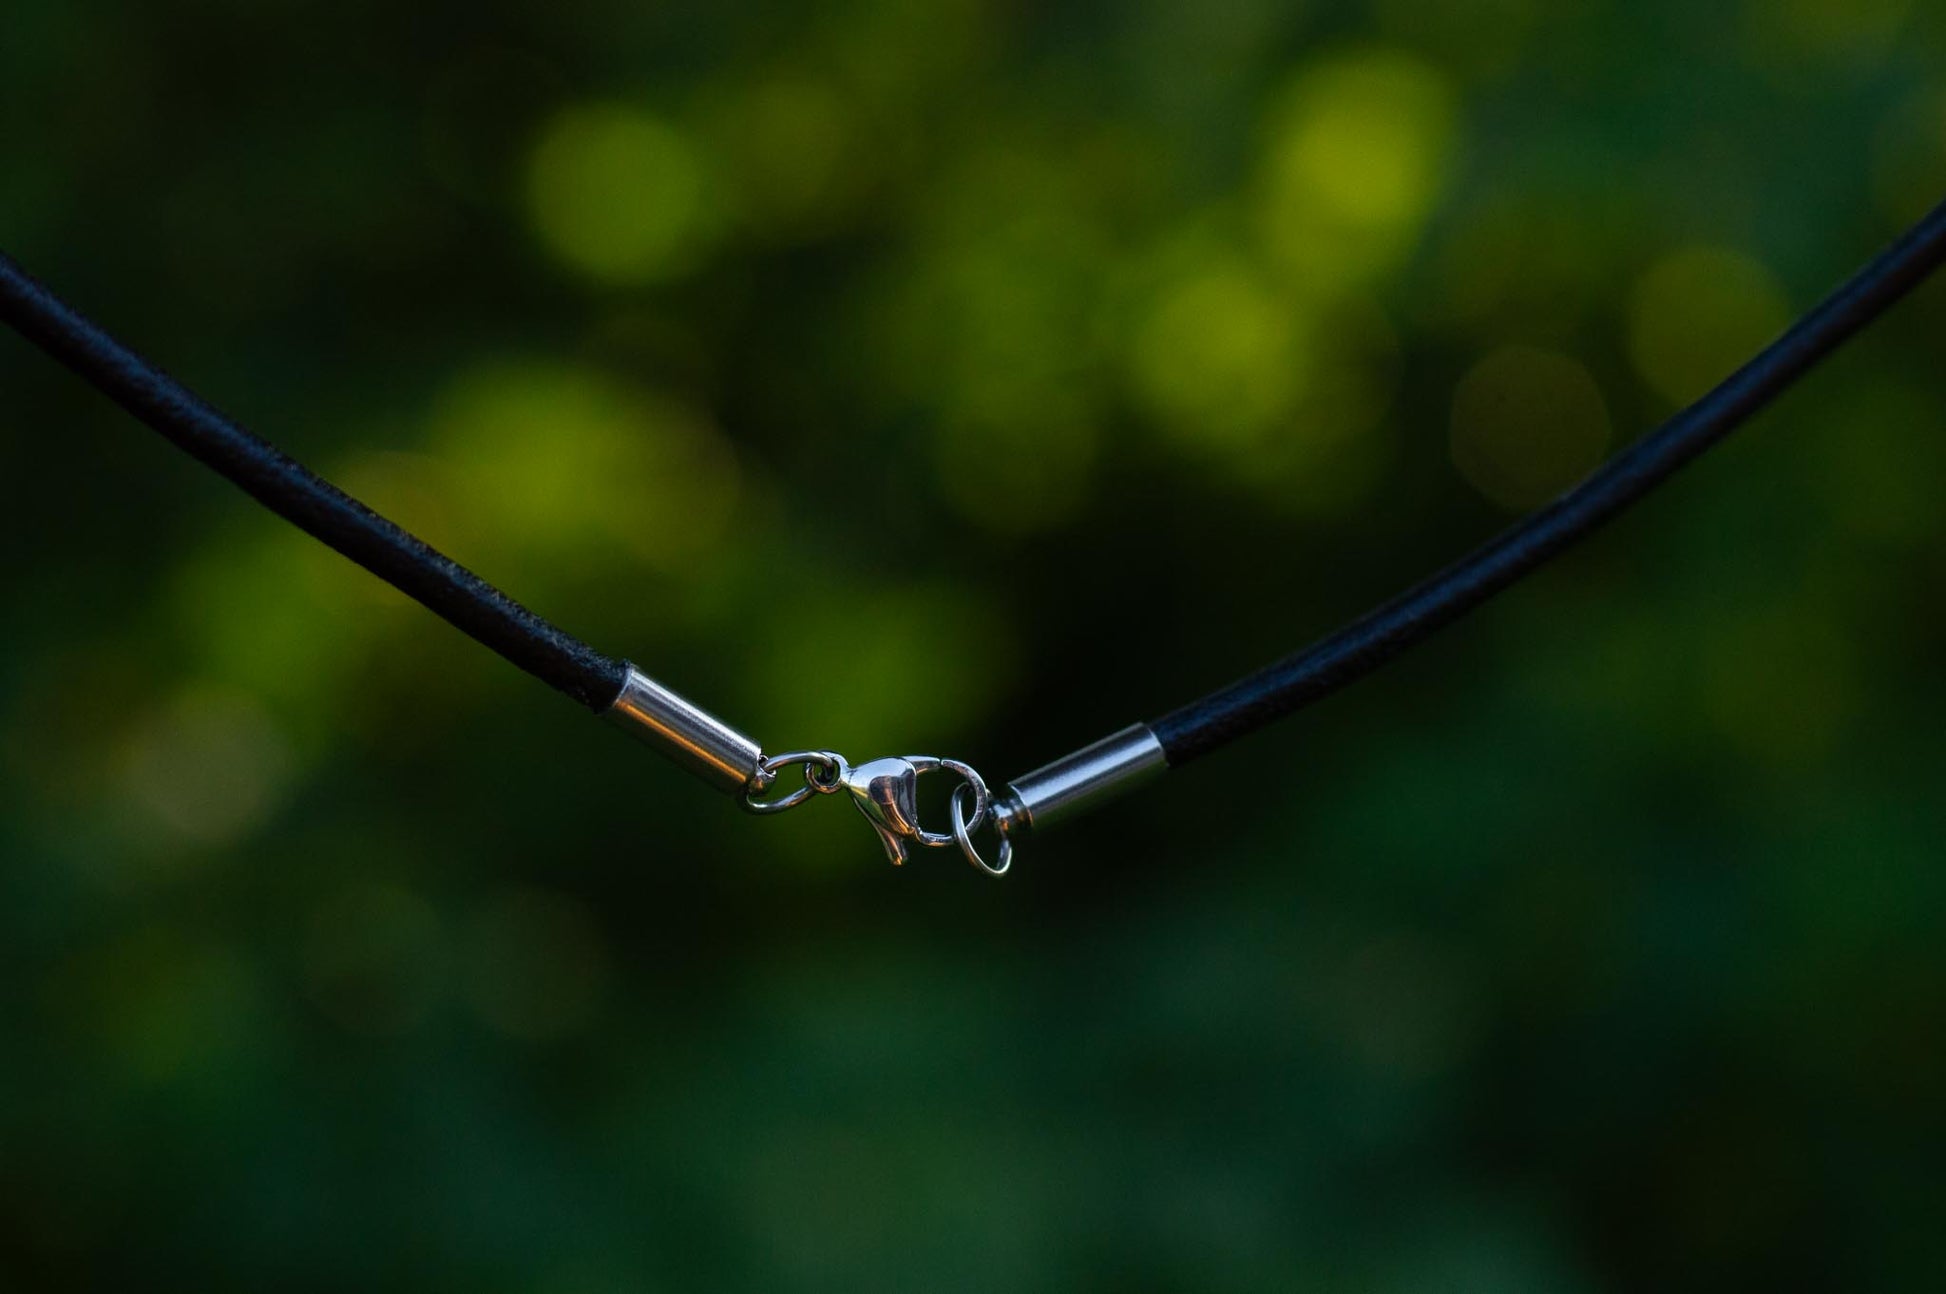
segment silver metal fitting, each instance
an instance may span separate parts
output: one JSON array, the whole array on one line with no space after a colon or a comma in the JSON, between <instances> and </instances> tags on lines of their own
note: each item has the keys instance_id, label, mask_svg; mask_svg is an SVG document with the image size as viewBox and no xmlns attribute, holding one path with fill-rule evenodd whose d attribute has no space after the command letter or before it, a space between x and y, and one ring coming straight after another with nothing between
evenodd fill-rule
<instances>
[{"instance_id":1,"label":"silver metal fitting","mask_svg":"<svg viewBox=\"0 0 1946 1294\"><path fill-rule=\"evenodd\" d=\"M1148 726L1140 723L1014 780L1002 793L993 796L976 770L957 760L918 755L880 759L854 766L832 751L797 751L766 758L758 743L629 665L621 693L603 715L719 789L738 795L751 813L772 814L792 809L814 797L843 792L874 829L892 863L904 863L915 846L942 848L957 845L970 864L991 875L1005 875L1011 864L1018 837L1126 791L1164 771L1169 766L1160 743ZM925 829L918 819L917 787L920 776L941 770L959 778L950 799L951 833ZM998 832L998 851L991 863L982 855L972 837L990 822ZM784 769L800 766L804 785L776 793Z\"/></svg>"},{"instance_id":2,"label":"silver metal fitting","mask_svg":"<svg viewBox=\"0 0 1946 1294\"><path fill-rule=\"evenodd\" d=\"M818 795L844 793L877 834L892 864L904 864L914 846L941 848L957 845L969 863L990 875L1004 875L1012 859L1012 845L1003 838L997 863L987 863L971 838L991 818L992 800L986 783L975 769L958 760L922 755L880 758L855 766L832 751L798 751L764 758L743 792L742 803L749 812L765 815L787 811ZM928 831L919 821L917 791L920 776L943 771L959 777L950 801L952 832ZM767 799L786 767L800 766L804 785Z\"/></svg>"},{"instance_id":3,"label":"silver metal fitting","mask_svg":"<svg viewBox=\"0 0 1946 1294\"><path fill-rule=\"evenodd\" d=\"M758 743L629 665L623 690L602 717L627 730L677 763L727 793L741 794L765 760Z\"/></svg>"},{"instance_id":4,"label":"silver metal fitting","mask_svg":"<svg viewBox=\"0 0 1946 1294\"><path fill-rule=\"evenodd\" d=\"M1135 724L1102 740L1013 780L996 801L994 812L997 826L1008 839L1029 829L1039 829L1141 785L1166 771L1169 766L1161 744L1147 724Z\"/></svg>"}]
</instances>

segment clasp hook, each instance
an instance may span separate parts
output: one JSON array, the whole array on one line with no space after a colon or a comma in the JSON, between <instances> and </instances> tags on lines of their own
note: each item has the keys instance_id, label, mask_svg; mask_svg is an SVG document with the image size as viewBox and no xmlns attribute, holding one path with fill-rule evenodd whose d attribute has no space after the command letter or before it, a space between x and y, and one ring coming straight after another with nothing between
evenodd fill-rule
<instances>
[{"instance_id":1,"label":"clasp hook","mask_svg":"<svg viewBox=\"0 0 1946 1294\"><path fill-rule=\"evenodd\" d=\"M846 791L855 807L876 832L891 862L898 866L908 859L914 844L935 849L958 845L974 865L994 876L1003 873L1012 850L1004 844L1000 866L989 866L972 846L970 836L992 817L992 802L988 787L976 770L959 760L920 755L881 758L854 766L832 751L805 751L765 759L752 776L743 796L744 807L756 813L775 813L797 806L815 795ZM929 831L920 823L917 799L919 777L943 769L961 778L950 799L953 830L946 832ZM774 786L782 769L794 764L803 766L805 785L772 801L760 798Z\"/></svg>"},{"instance_id":2,"label":"clasp hook","mask_svg":"<svg viewBox=\"0 0 1946 1294\"><path fill-rule=\"evenodd\" d=\"M936 849L957 843L954 834L928 831L918 822L917 781L922 774L946 768L965 780L962 789L970 787L974 798L973 823L984 821L989 809L990 795L982 777L969 766L958 761L928 756L885 757L842 770L840 781L855 806L877 832L891 862L898 866L907 860L912 842Z\"/></svg>"}]
</instances>

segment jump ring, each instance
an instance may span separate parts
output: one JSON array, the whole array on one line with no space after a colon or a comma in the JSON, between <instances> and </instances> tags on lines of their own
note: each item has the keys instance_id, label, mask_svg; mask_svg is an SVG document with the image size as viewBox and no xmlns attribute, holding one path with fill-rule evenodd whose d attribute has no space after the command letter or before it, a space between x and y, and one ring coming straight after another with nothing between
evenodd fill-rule
<instances>
[{"instance_id":1,"label":"jump ring","mask_svg":"<svg viewBox=\"0 0 1946 1294\"><path fill-rule=\"evenodd\" d=\"M989 875L997 877L1005 875L1010 868L1014 851L1013 843L1003 828L1000 833L1000 845L995 864L989 865L971 840L972 832L977 830L984 813L984 806L970 822L962 807L961 795L974 784L970 782L954 789L950 804L954 839L969 863Z\"/></svg>"},{"instance_id":2,"label":"jump ring","mask_svg":"<svg viewBox=\"0 0 1946 1294\"><path fill-rule=\"evenodd\" d=\"M779 813L798 806L816 794L829 793L837 789L849 768L842 757L831 751L798 751L767 758L754 772L741 798L742 807L753 814L764 815ZM777 799L766 801L759 798L776 780L782 769L792 765L802 765L806 784Z\"/></svg>"},{"instance_id":3,"label":"jump ring","mask_svg":"<svg viewBox=\"0 0 1946 1294\"><path fill-rule=\"evenodd\" d=\"M914 757L912 762L917 770L923 772L943 768L958 774L964 783L954 791L955 807L959 793L970 789L973 797L973 810L967 821L966 832L977 831L989 815L991 800L989 789L978 772L968 765L957 760L928 757ZM916 836L923 845L936 848L948 847L956 843L959 833L937 832L929 831L915 823Z\"/></svg>"}]
</instances>

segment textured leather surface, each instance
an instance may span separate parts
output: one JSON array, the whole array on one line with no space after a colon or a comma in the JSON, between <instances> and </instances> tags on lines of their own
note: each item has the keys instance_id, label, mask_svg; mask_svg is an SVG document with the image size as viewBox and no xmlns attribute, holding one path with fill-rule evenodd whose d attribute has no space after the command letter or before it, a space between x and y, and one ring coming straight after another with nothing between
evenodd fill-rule
<instances>
[{"instance_id":1,"label":"textured leather surface","mask_svg":"<svg viewBox=\"0 0 1946 1294\"><path fill-rule=\"evenodd\" d=\"M603 711L620 692L626 669L526 609L471 572L334 487L268 443L236 425L180 384L102 331L0 253L0 317L150 427L243 489L259 502L396 587L490 649L590 709Z\"/></svg>"},{"instance_id":2,"label":"textured leather surface","mask_svg":"<svg viewBox=\"0 0 1946 1294\"><path fill-rule=\"evenodd\" d=\"M1351 683L1480 604L1618 514L1756 413L1790 384L1931 274L1946 257L1946 205L1940 206L1729 379L1656 431L1611 460L1573 491L1517 523L1471 555L1328 637L1151 724L1172 766L1208 753Z\"/></svg>"}]
</instances>

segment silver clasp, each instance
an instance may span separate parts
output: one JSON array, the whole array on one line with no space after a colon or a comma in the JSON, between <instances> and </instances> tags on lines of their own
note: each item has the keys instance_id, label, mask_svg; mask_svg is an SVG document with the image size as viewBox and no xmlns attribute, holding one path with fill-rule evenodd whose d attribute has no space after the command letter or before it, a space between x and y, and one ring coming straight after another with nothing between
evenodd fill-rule
<instances>
[{"instance_id":1,"label":"silver clasp","mask_svg":"<svg viewBox=\"0 0 1946 1294\"><path fill-rule=\"evenodd\" d=\"M927 831L919 824L916 800L919 775L944 768L959 774L972 789L975 803L974 822L983 822L988 812L989 792L980 776L964 763L927 756L881 758L843 771L840 780L856 807L878 833L893 864L906 862L912 841L928 847L945 847L955 843L954 835Z\"/></svg>"},{"instance_id":2,"label":"silver clasp","mask_svg":"<svg viewBox=\"0 0 1946 1294\"><path fill-rule=\"evenodd\" d=\"M970 837L993 816L990 789L971 766L956 760L921 755L882 758L854 766L832 751L805 751L780 755L763 760L751 777L742 798L745 808L759 815L780 812L803 803L813 795L847 791L854 806L876 831L892 864L904 864L914 844L935 849L957 844L971 864L992 875L1003 875L1011 863L1012 845L1003 837L997 865L989 865L978 852ZM952 831L930 832L919 823L917 791L920 776L940 770L953 772L961 779L951 798ZM763 800L785 766L802 765L806 784L774 800ZM970 809L963 801L970 795Z\"/></svg>"}]
</instances>

